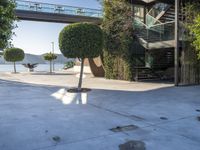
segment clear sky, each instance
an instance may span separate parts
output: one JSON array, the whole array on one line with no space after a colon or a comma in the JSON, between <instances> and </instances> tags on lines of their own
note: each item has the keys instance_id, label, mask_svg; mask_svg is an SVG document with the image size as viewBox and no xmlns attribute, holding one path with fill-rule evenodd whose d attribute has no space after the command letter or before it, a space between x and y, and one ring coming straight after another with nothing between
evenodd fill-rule
<instances>
[{"instance_id":1,"label":"clear sky","mask_svg":"<svg viewBox=\"0 0 200 150\"><path fill-rule=\"evenodd\" d=\"M58 45L58 38L59 34L63 27L67 25L68 24L52 23L42 22L24 21L20 21L16 23L18 27L14 31L16 35L16 36L13 37L13 43L15 47L23 48L22 49L26 52L24 53L37 54L42 54L51 51L51 42L55 42L55 53L60 53L60 51ZM101 7L97 0L32 0L30 1L49 3L56 4L60 4L73 6L77 6L91 8L95 8L100 9Z\"/></svg>"}]
</instances>

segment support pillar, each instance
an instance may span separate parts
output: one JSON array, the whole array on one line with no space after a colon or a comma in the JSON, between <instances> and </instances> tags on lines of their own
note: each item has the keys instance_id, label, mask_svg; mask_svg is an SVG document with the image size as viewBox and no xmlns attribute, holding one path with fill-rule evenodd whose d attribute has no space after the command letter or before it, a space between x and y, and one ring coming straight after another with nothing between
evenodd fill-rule
<instances>
[{"instance_id":1,"label":"support pillar","mask_svg":"<svg viewBox=\"0 0 200 150\"><path fill-rule=\"evenodd\" d=\"M180 3L179 5L179 0L175 0L175 67L174 78L175 86L178 86L179 84L179 47L180 49L179 43L180 45L179 40L179 7Z\"/></svg>"}]
</instances>

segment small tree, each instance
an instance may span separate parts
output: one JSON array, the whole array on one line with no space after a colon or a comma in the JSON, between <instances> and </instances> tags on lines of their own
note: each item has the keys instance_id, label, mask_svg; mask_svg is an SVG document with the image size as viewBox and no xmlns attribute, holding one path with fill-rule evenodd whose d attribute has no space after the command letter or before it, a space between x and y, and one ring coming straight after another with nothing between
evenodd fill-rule
<instances>
[{"instance_id":1,"label":"small tree","mask_svg":"<svg viewBox=\"0 0 200 150\"><path fill-rule=\"evenodd\" d=\"M55 54L54 54L50 52L51 53L48 53L43 56L45 60L49 61L50 63L50 73L52 73L52 61L58 58L57 57Z\"/></svg>"},{"instance_id":2,"label":"small tree","mask_svg":"<svg viewBox=\"0 0 200 150\"><path fill-rule=\"evenodd\" d=\"M78 88L78 92L81 92L82 83L82 79L84 66L84 62L85 58L94 58L99 56L102 51L103 47L103 33L100 27L97 25L92 24L88 23L75 23L77 24L72 24L65 27L61 32L59 36L59 46L62 53L65 57L72 58L78 58L81 62L81 67L79 81Z\"/></svg>"},{"instance_id":3,"label":"small tree","mask_svg":"<svg viewBox=\"0 0 200 150\"><path fill-rule=\"evenodd\" d=\"M9 48L5 50L3 54L5 60L9 62L13 62L14 66L14 73L16 73L16 62L18 61L22 61L23 60L25 55L23 50L18 48Z\"/></svg>"}]
</instances>

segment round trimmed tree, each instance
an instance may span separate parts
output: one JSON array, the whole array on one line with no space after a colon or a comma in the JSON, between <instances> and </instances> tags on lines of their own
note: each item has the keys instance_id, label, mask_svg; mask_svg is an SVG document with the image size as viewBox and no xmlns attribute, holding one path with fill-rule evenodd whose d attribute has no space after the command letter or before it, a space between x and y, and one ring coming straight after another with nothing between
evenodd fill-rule
<instances>
[{"instance_id":1,"label":"round trimmed tree","mask_svg":"<svg viewBox=\"0 0 200 150\"><path fill-rule=\"evenodd\" d=\"M25 55L23 50L19 48L9 48L5 50L3 54L5 60L9 62L13 62L14 66L14 73L16 73L16 62L18 61L22 61L24 59Z\"/></svg>"},{"instance_id":2,"label":"round trimmed tree","mask_svg":"<svg viewBox=\"0 0 200 150\"><path fill-rule=\"evenodd\" d=\"M81 91L82 83L83 72L84 66L84 62L85 58L93 58L97 57L101 54L103 47L103 33L100 27L97 25L89 23L76 23L67 26L60 32L59 39L59 46L62 53L65 57L72 58L78 58L81 62L80 78L79 79L78 89L79 93Z\"/></svg>"},{"instance_id":3,"label":"round trimmed tree","mask_svg":"<svg viewBox=\"0 0 200 150\"><path fill-rule=\"evenodd\" d=\"M51 53L47 53L43 56L45 60L49 61L50 63L50 73L52 73L52 61L58 58L57 57L55 54L54 54L50 52Z\"/></svg>"}]
</instances>

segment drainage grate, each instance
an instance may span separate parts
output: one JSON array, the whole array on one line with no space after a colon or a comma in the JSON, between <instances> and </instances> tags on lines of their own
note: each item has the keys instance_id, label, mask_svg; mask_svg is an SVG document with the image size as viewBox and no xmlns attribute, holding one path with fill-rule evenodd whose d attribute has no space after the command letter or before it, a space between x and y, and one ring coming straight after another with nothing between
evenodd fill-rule
<instances>
[{"instance_id":1,"label":"drainage grate","mask_svg":"<svg viewBox=\"0 0 200 150\"><path fill-rule=\"evenodd\" d=\"M60 140L62 139L58 136L54 136L53 138L52 136L53 141L58 142L62 141Z\"/></svg>"},{"instance_id":2,"label":"drainage grate","mask_svg":"<svg viewBox=\"0 0 200 150\"><path fill-rule=\"evenodd\" d=\"M168 118L166 117L160 117L161 120L168 120Z\"/></svg>"},{"instance_id":3,"label":"drainage grate","mask_svg":"<svg viewBox=\"0 0 200 150\"><path fill-rule=\"evenodd\" d=\"M197 120L200 121L200 116L199 117L198 115Z\"/></svg>"},{"instance_id":4,"label":"drainage grate","mask_svg":"<svg viewBox=\"0 0 200 150\"><path fill-rule=\"evenodd\" d=\"M119 145L119 149L122 150L145 150L146 148L145 147L145 143L141 141L129 141L123 144Z\"/></svg>"},{"instance_id":5,"label":"drainage grate","mask_svg":"<svg viewBox=\"0 0 200 150\"><path fill-rule=\"evenodd\" d=\"M115 128L109 129L114 132L118 132L129 131L138 129L140 127L133 125L129 125L125 126L118 126Z\"/></svg>"}]
</instances>

